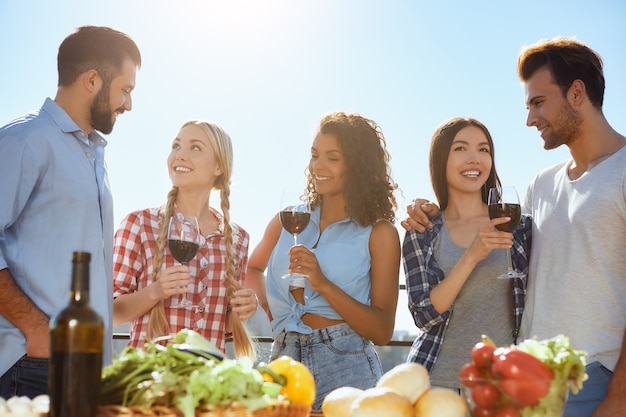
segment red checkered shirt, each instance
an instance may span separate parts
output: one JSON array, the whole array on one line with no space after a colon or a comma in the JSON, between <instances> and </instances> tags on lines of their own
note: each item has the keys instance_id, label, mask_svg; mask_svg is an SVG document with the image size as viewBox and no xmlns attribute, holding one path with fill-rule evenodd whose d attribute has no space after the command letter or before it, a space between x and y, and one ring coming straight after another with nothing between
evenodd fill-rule
<instances>
[{"instance_id":1,"label":"red checkered shirt","mask_svg":"<svg viewBox=\"0 0 626 417\"><path fill-rule=\"evenodd\" d=\"M221 221L220 230L201 238L200 248L197 254L188 264L191 271L191 276L196 278L194 301L199 307L190 309L186 308L171 308L172 297L165 300L165 315L169 318L170 331L173 334L185 328L197 331L223 351L225 351L225 322L228 303L225 270L225 242L223 232L223 215L210 207L211 212ZM153 262L158 234L158 207L131 212L122 222L115 235L114 262L114 297L140 290L152 283ZM233 256L235 264L235 279L243 285L248 258L249 234L236 224L232 224L233 232ZM147 313L130 322L130 345L138 347L144 344L148 328L149 311ZM173 267L176 263L166 246L162 269Z\"/></svg>"}]
</instances>

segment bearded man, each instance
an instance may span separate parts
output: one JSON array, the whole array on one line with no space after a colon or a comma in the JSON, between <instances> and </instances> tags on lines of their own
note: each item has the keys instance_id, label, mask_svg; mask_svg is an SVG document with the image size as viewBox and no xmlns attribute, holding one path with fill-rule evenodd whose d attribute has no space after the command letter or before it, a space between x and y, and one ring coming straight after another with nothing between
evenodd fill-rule
<instances>
[{"instance_id":1,"label":"bearded man","mask_svg":"<svg viewBox=\"0 0 626 417\"><path fill-rule=\"evenodd\" d=\"M105 325L103 364L108 365L112 359L112 294L113 208L104 156L106 141L99 133L109 134L113 129L117 116L132 109L131 94L135 86L136 71L141 66L141 57L138 47L128 35L108 27L82 26L64 39L58 50L58 89L54 100L47 98L40 109L11 121L0 129L0 376L0 397L25 396L31 397L48 392L49 320L69 302L72 259L73 251L91 252L90 285L92 306L103 318Z\"/></svg>"}]
</instances>

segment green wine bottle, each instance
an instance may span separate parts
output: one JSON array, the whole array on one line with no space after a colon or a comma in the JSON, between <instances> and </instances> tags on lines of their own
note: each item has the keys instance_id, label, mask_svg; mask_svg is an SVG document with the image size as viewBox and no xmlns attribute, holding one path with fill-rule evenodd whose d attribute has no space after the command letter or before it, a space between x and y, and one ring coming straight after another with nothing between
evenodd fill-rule
<instances>
[{"instance_id":1,"label":"green wine bottle","mask_svg":"<svg viewBox=\"0 0 626 417\"><path fill-rule=\"evenodd\" d=\"M97 416L101 380L104 327L102 317L89 304L89 278L90 252L73 252L71 295L69 304L50 321L50 344L51 350L49 371L50 417L93 417Z\"/></svg>"}]
</instances>

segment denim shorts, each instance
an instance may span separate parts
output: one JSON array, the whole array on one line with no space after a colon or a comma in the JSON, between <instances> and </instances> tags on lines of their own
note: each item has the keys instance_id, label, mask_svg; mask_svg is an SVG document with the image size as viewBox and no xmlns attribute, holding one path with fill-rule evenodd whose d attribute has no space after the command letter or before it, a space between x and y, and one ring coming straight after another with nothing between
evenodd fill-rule
<instances>
[{"instance_id":1,"label":"denim shorts","mask_svg":"<svg viewBox=\"0 0 626 417\"><path fill-rule=\"evenodd\" d=\"M373 343L357 334L348 324L343 323L316 330L309 334L302 334L294 332L283 332L274 340L270 360L286 355L305 364L314 376L316 387L316 398L312 408L317 410L321 409L322 401L329 392L341 386L349 386L361 389L373 388L382 374L382 367Z\"/></svg>"},{"instance_id":2,"label":"denim shorts","mask_svg":"<svg viewBox=\"0 0 626 417\"><path fill-rule=\"evenodd\" d=\"M613 373L599 362L595 361L586 366L586 372L589 378L583 382L583 389L576 395L569 393L563 417L590 417L607 394L608 385L612 377Z\"/></svg>"},{"instance_id":3,"label":"denim shorts","mask_svg":"<svg viewBox=\"0 0 626 417\"><path fill-rule=\"evenodd\" d=\"M25 396L32 398L41 394L48 394L48 358L35 358L24 355L3 375L0 378L0 397L7 399L16 396Z\"/></svg>"}]
</instances>

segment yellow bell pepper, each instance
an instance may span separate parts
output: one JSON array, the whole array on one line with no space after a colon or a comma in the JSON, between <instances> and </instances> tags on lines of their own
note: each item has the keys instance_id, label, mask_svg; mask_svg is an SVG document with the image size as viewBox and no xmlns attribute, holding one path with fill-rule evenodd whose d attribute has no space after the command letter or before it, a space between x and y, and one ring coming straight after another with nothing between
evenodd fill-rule
<instances>
[{"instance_id":1,"label":"yellow bell pepper","mask_svg":"<svg viewBox=\"0 0 626 417\"><path fill-rule=\"evenodd\" d=\"M274 382L283 386L280 393L285 399L294 403L311 406L315 399L315 395L316 391L314 378L308 368L303 364L288 356L282 356L266 365L261 363L257 368L263 375L264 379L269 382Z\"/></svg>"}]
</instances>

